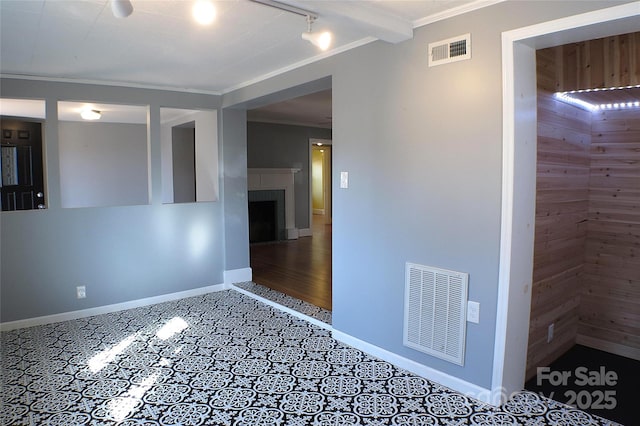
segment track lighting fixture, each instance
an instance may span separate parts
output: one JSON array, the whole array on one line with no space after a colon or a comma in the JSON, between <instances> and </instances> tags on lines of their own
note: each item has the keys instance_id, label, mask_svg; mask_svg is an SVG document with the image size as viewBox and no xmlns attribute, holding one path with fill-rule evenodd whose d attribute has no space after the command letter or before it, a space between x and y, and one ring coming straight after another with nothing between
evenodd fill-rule
<instances>
[{"instance_id":1,"label":"track lighting fixture","mask_svg":"<svg viewBox=\"0 0 640 426\"><path fill-rule=\"evenodd\" d=\"M330 46L332 41L332 37L331 33L327 31L319 33L312 33L312 25L316 18L311 15L306 15L307 23L307 32L302 33L302 38L308 41L323 51L327 50Z\"/></svg>"},{"instance_id":2,"label":"track lighting fixture","mask_svg":"<svg viewBox=\"0 0 640 426\"><path fill-rule=\"evenodd\" d=\"M330 46L332 42L332 34L327 31L319 33L312 33L312 25L318 16L307 10L303 9L273 0L250 0L250 1L274 8L299 15L306 17L307 27L307 31L301 34L301 38L308 41L322 50L327 50Z\"/></svg>"},{"instance_id":3,"label":"track lighting fixture","mask_svg":"<svg viewBox=\"0 0 640 426\"><path fill-rule=\"evenodd\" d=\"M117 18L125 18L131 15L133 11L133 7L130 0L111 0L111 7L113 15Z\"/></svg>"}]
</instances>

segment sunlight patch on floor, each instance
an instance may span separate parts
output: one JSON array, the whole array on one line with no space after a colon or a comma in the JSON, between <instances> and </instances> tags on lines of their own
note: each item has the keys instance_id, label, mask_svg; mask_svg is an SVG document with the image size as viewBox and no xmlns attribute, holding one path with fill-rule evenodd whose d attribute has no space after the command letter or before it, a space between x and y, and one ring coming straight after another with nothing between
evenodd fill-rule
<instances>
[{"instance_id":1,"label":"sunlight patch on floor","mask_svg":"<svg viewBox=\"0 0 640 426\"><path fill-rule=\"evenodd\" d=\"M87 362L91 372L96 373L103 369L107 365L117 358L117 356L122 353L134 342L138 335L138 333L134 333L121 341L113 347L104 350L95 355Z\"/></svg>"},{"instance_id":2,"label":"sunlight patch on floor","mask_svg":"<svg viewBox=\"0 0 640 426\"><path fill-rule=\"evenodd\" d=\"M170 319L167 323L160 328L156 334L156 336L162 340L166 340L179 333L189 327L189 324L183 319L179 317L175 317Z\"/></svg>"}]
</instances>

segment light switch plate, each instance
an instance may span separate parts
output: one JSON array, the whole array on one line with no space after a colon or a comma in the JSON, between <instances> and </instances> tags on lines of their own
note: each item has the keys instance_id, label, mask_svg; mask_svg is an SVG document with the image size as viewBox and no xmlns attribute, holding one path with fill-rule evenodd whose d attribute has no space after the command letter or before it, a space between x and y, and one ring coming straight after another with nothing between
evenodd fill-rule
<instances>
[{"instance_id":1,"label":"light switch plate","mask_svg":"<svg viewBox=\"0 0 640 426\"><path fill-rule=\"evenodd\" d=\"M468 301L467 306L467 321L474 323L479 323L479 316L480 306L478 302L470 301Z\"/></svg>"},{"instance_id":2,"label":"light switch plate","mask_svg":"<svg viewBox=\"0 0 640 426\"><path fill-rule=\"evenodd\" d=\"M348 188L348 172L344 171L342 172L340 172L340 188Z\"/></svg>"}]
</instances>

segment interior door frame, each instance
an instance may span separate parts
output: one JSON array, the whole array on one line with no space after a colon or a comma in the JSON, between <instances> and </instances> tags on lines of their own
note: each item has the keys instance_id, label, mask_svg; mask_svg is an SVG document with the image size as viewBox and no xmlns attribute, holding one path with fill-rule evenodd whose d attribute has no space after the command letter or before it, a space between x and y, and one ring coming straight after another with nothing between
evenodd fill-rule
<instances>
[{"instance_id":1,"label":"interior door frame","mask_svg":"<svg viewBox=\"0 0 640 426\"><path fill-rule=\"evenodd\" d=\"M618 34L637 31L637 17L640 13L640 2L629 3L520 28L502 33L503 130L501 231L497 311L490 404L501 405L512 393L523 389L526 364L531 297L535 209L536 149L537 145L536 86L535 52L539 49Z\"/></svg>"}]
</instances>

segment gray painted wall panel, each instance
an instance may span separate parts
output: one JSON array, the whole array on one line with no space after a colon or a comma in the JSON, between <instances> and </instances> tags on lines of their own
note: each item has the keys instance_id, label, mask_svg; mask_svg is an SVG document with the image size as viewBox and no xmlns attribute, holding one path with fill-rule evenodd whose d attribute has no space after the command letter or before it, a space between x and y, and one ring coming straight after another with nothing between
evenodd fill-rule
<instances>
[{"instance_id":1,"label":"gray painted wall panel","mask_svg":"<svg viewBox=\"0 0 640 426\"><path fill-rule=\"evenodd\" d=\"M149 185L148 180L147 126L140 124L85 122L59 122L59 140L61 203L63 207L85 207L135 205L148 204Z\"/></svg>"},{"instance_id":2,"label":"gray painted wall panel","mask_svg":"<svg viewBox=\"0 0 640 426\"><path fill-rule=\"evenodd\" d=\"M219 206L210 203L195 209L193 204L52 210L2 214L2 322L59 313L122 302L222 283L224 267L220 226L222 220ZM76 300L75 289L76 285L87 285L87 299Z\"/></svg>"},{"instance_id":3,"label":"gray painted wall panel","mask_svg":"<svg viewBox=\"0 0 640 426\"><path fill-rule=\"evenodd\" d=\"M187 128L173 127L172 132L173 192L173 203L196 202L195 156L195 128Z\"/></svg>"},{"instance_id":4,"label":"gray painted wall panel","mask_svg":"<svg viewBox=\"0 0 640 426\"><path fill-rule=\"evenodd\" d=\"M222 109L219 121L223 126L219 130L223 136L221 145L223 162L223 175L222 196L224 200L224 226L226 270L240 269L249 267L249 244L247 174L247 152L246 111L241 109L228 109Z\"/></svg>"},{"instance_id":5,"label":"gray painted wall panel","mask_svg":"<svg viewBox=\"0 0 640 426\"><path fill-rule=\"evenodd\" d=\"M68 99L141 105L150 105L150 123L147 130L150 146L152 194L156 201L154 205L61 209L58 191L61 171L58 167L58 126L56 120L50 120L44 125L48 160L47 183L55 200L50 200L49 209L43 211L3 212L1 226L1 252L0 321L5 322L95 307L223 283L224 253L223 207L221 202L167 205L161 205L159 105L184 108L217 109L220 103L219 97L140 89L8 79L1 79L1 96L46 99L49 113L59 99ZM78 300L74 294L76 285L87 285L87 299Z\"/></svg>"}]
</instances>

